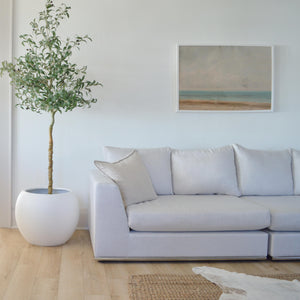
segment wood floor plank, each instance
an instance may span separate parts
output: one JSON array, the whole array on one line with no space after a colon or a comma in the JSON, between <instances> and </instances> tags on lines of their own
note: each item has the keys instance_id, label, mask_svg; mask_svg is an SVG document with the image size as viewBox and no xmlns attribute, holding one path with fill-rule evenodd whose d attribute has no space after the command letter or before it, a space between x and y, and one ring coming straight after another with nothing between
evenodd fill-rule
<instances>
[{"instance_id":1,"label":"wood floor plank","mask_svg":"<svg viewBox=\"0 0 300 300\"><path fill-rule=\"evenodd\" d=\"M58 293L59 276L60 272L61 261L62 251L62 247L43 247L42 250L41 258L39 266L37 273L36 280L34 284L32 292L31 299L53 299L53 300L57 299Z\"/></svg>"},{"instance_id":2,"label":"wood floor plank","mask_svg":"<svg viewBox=\"0 0 300 300\"><path fill-rule=\"evenodd\" d=\"M79 300L84 299L83 276L83 253L81 235L80 231L76 231L70 241L62 246L62 257L60 271L58 291L58 300Z\"/></svg>"},{"instance_id":3,"label":"wood floor plank","mask_svg":"<svg viewBox=\"0 0 300 300\"><path fill-rule=\"evenodd\" d=\"M85 296L84 300L111 300L111 297L108 295L89 295Z\"/></svg>"},{"instance_id":4,"label":"wood floor plank","mask_svg":"<svg viewBox=\"0 0 300 300\"><path fill-rule=\"evenodd\" d=\"M107 282L110 293L112 299L118 299L118 297L122 297L119 299L128 299L128 280L129 274L127 266L127 263L122 263L119 262L115 263L104 263L107 278Z\"/></svg>"},{"instance_id":5,"label":"wood floor plank","mask_svg":"<svg viewBox=\"0 0 300 300\"><path fill-rule=\"evenodd\" d=\"M6 291L3 296L3 299L9 300L24 299L30 299L34 283L35 283L37 273L40 261L42 251L41 247L32 246L28 244L23 250L19 260L13 273L9 284Z\"/></svg>"},{"instance_id":6,"label":"wood floor plank","mask_svg":"<svg viewBox=\"0 0 300 300\"><path fill-rule=\"evenodd\" d=\"M8 231L3 232L3 229L0 233L0 290L0 299L3 299L5 293L9 285L19 260L24 249L23 247L23 243L13 242L11 241L14 240L15 236L13 231ZM8 240L10 240L9 245L9 247L7 246ZM7 235L7 232L12 233ZM12 248L10 245L14 245Z\"/></svg>"},{"instance_id":7,"label":"wood floor plank","mask_svg":"<svg viewBox=\"0 0 300 300\"><path fill-rule=\"evenodd\" d=\"M104 264L99 262L94 259L92 247L91 247L89 235L82 231L83 249L83 278L84 290L86 295L86 299L93 299L99 297L99 299L110 299L110 292L106 275L105 268Z\"/></svg>"}]
</instances>

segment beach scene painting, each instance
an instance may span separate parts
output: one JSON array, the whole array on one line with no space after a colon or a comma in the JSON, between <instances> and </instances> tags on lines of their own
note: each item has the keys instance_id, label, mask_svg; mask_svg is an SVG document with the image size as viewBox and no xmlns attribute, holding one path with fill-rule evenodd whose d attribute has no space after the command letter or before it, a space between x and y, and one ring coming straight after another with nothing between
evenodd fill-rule
<instances>
[{"instance_id":1,"label":"beach scene painting","mask_svg":"<svg viewBox=\"0 0 300 300\"><path fill-rule=\"evenodd\" d=\"M273 65L272 61L273 57L273 48L270 46L190 46L180 45L178 48L178 111L272 111L273 102L272 83Z\"/></svg>"}]
</instances>

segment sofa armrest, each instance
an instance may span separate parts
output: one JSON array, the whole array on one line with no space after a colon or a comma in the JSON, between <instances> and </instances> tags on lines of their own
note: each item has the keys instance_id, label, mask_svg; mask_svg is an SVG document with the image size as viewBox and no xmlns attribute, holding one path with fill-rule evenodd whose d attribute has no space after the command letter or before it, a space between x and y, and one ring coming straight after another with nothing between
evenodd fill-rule
<instances>
[{"instance_id":1,"label":"sofa armrest","mask_svg":"<svg viewBox=\"0 0 300 300\"><path fill-rule=\"evenodd\" d=\"M128 241L129 229L127 220L127 216L119 188L117 184L104 175L98 170L92 170L90 176L90 192L89 215L89 228L94 254L96 258L115 257L126 256L128 252Z\"/></svg>"}]
</instances>

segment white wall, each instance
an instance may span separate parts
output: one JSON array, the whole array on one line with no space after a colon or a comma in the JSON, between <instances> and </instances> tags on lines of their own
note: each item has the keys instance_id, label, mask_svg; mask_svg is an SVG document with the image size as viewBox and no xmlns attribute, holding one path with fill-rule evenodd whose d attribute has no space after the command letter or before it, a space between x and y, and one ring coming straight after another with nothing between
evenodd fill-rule
<instances>
[{"instance_id":1,"label":"white wall","mask_svg":"<svg viewBox=\"0 0 300 300\"><path fill-rule=\"evenodd\" d=\"M299 76L300 64L299 14L300 8L300 0L251 0L246 1L234 0L113 0L92 0L86 1L68 0L72 7L71 17L63 30L69 35L73 33L90 34L94 42L86 46L76 56L77 62L88 65L90 77L103 83L105 87L95 89L94 95L102 100L88 110L78 110L58 117L55 129L55 185L71 188L80 198L81 212L80 227L86 226L86 216L88 201L88 174L93 165L93 160L102 158L101 149L103 145L143 147L169 146L179 148L188 148L218 146L233 143L255 148L278 149L293 147L300 149L300 141L297 130L300 126ZM178 44L267 44L275 46L275 111L271 113L175 113L176 83L176 46ZM13 199L24 188L36 186L47 186L47 147L49 116L15 110L14 115L14 176ZM28 23L42 7L41 0L15 0L15 52L16 56L23 52L16 39L19 34L29 30Z\"/></svg>"},{"instance_id":2,"label":"white wall","mask_svg":"<svg viewBox=\"0 0 300 300\"><path fill-rule=\"evenodd\" d=\"M0 181L0 227L9 227L11 223L11 164L11 121L11 97L8 76L0 78L0 103L1 107L0 112ZM0 47L0 62L4 60L9 60L11 55L11 0L1 0L0 19L0 36L1 40Z\"/></svg>"}]
</instances>

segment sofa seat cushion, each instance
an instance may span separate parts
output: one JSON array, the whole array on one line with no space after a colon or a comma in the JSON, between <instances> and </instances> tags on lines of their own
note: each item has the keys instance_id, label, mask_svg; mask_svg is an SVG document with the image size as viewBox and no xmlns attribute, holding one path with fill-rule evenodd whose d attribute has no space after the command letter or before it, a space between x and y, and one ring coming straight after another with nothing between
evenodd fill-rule
<instances>
[{"instance_id":1,"label":"sofa seat cushion","mask_svg":"<svg viewBox=\"0 0 300 300\"><path fill-rule=\"evenodd\" d=\"M300 231L300 196L247 196L242 198L244 199L256 203L265 207L269 209L271 214L271 224L268 228L275 231Z\"/></svg>"},{"instance_id":2,"label":"sofa seat cushion","mask_svg":"<svg viewBox=\"0 0 300 300\"><path fill-rule=\"evenodd\" d=\"M234 196L220 195L171 195L167 196L160 196L154 200L128 206L127 209L129 227L133 230L138 231L218 231L230 231L257 230L265 228L270 225L270 214L268 209L252 202Z\"/></svg>"}]
</instances>

